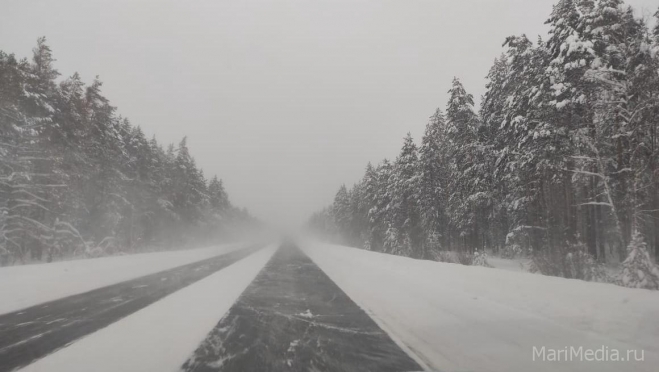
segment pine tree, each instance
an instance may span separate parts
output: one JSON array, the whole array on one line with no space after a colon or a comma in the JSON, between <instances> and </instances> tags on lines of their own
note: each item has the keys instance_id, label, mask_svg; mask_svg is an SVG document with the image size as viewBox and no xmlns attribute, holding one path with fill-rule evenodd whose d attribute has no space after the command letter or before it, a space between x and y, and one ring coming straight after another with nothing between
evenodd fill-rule
<instances>
[{"instance_id":1,"label":"pine tree","mask_svg":"<svg viewBox=\"0 0 659 372\"><path fill-rule=\"evenodd\" d=\"M493 162L491 171L493 200L489 224L493 227L491 231L492 241L492 248L496 250L502 249L506 244L506 239L510 226L508 210L509 201L508 182L509 171L508 164L516 151L510 151L508 138L509 134L505 128L508 123L506 109L510 103L509 97L513 97L516 88L511 80L511 66L507 54L503 54L496 59L487 76L486 92L481 102L480 113L481 118L491 137L487 141L491 147L491 154Z\"/></svg>"},{"instance_id":2,"label":"pine tree","mask_svg":"<svg viewBox=\"0 0 659 372\"><path fill-rule=\"evenodd\" d=\"M218 180L217 176L214 176L209 183L208 187L209 201L212 209L214 213L221 215L230 207L228 196L224 188L222 180Z\"/></svg>"},{"instance_id":3,"label":"pine tree","mask_svg":"<svg viewBox=\"0 0 659 372\"><path fill-rule=\"evenodd\" d=\"M417 165L418 159L417 148L409 132L404 141L403 147L394 165L393 182L391 186L392 199L389 208L391 212L391 247L392 253L414 257L424 257L422 250L422 238L420 228L420 222L418 210L418 174Z\"/></svg>"},{"instance_id":4,"label":"pine tree","mask_svg":"<svg viewBox=\"0 0 659 372\"><path fill-rule=\"evenodd\" d=\"M448 221L445 215L445 210L447 202L447 197L446 193L448 177L448 170L446 166L444 136L446 125L443 113L438 108L427 125L419 152L419 211L423 230L425 234L423 245L425 253L422 257L427 258L432 256L431 252L437 251L441 248L440 241L446 234L446 225Z\"/></svg>"},{"instance_id":5,"label":"pine tree","mask_svg":"<svg viewBox=\"0 0 659 372\"><path fill-rule=\"evenodd\" d=\"M205 213L210 207L206 179L185 148L181 156L172 146L165 152L155 139L147 141L141 129L115 114L115 109L101 92L102 84L98 78L87 87L77 73L57 84L53 53L44 38L39 38L31 62L0 52L0 265L29 260L48 261L69 257L86 256L141 249L152 244L163 246L183 241L200 243L202 239L216 238L204 233L202 226L210 230L215 221ZM230 212L225 220L235 220L236 231L243 225L257 226L254 220L245 210L232 209L221 183L215 196Z\"/></svg>"},{"instance_id":6,"label":"pine tree","mask_svg":"<svg viewBox=\"0 0 659 372\"><path fill-rule=\"evenodd\" d=\"M474 111L473 95L467 93L459 80L455 78L449 92L450 96L446 112L447 163L450 179L448 186L449 199L447 205L447 212L451 219L451 224L457 231L461 237L463 249L472 250L478 246L478 230L476 206L472 202L480 203L480 200L472 200L470 196L475 195L476 191L471 183L469 174L477 163L479 119Z\"/></svg>"},{"instance_id":7,"label":"pine tree","mask_svg":"<svg viewBox=\"0 0 659 372\"><path fill-rule=\"evenodd\" d=\"M377 209L378 176L377 172L370 162L367 165L364 176L362 180L362 195L360 209L365 224L363 229L364 237L364 248L368 250L377 250L381 244L381 239L378 235L378 227L372 215Z\"/></svg>"},{"instance_id":8,"label":"pine tree","mask_svg":"<svg viewBox=\"0 0 659 372\"><path fill-rule=\"evenodd\" d=\"M392 211L389 207L391 203L392 197L391 193L392 189L391 184L393 184L393 168L391 163L385 158L377 167L375 171L377 179L377 189L373 199L374 205L369 212L369 220L373 227L373 232L374 240L377 241L377 245L372 245L372 249L376 246L378 251L390 251L392 246L397 240L390 236L391 217L390 216Z\"/></svg>"},{"instance_id":9,"label":"pine tree","mask_svg":"<svg viewBox=\"0 0 659 372\"><path fill-rule=\"evenodd\" d=\"M334 219L336 225L342 233L344 240L346 237L346 233L349 229L352 221L352 217L350 211L350 197L347 189L345 185L342 185L336 195L333 203L332 212Z\"/></svg>"},{"instance_id":10,"label":"pine tree","mask_svg":"<svg viewBox=\"0 0 659 372\"><path fill-rule=\"evenodd\" d=\"M187 139L185 136L179 144L176 153L173 172L172 176L173 180L173 203L175 211L186 224L192 225L199 221L201 214L201 206L206 197L206 183L201 172L197 168L194 160L190 154L187 145Z\"/></svg>"},{"instance_id":11,"label":"pine tree","mask_svg":"<svg viewBox=\"0 0 659 372\"><path fill-rule=\"evenodd\" d=\"M645 122L643 112L647 107L645 103L648 98L637 86L650 77L649 70L642 68L648 63L648 57L644 58L642 51L644 40L643 24L634 19L631 9L624 9L621 0L601 0L592 12L592 20L587 35L592 40L595 58L584 75L584 80L590 84L594 92L589 99L593 106L594 116L593 125L578 132L580 141L585 144L584 157L580 162L582 171L588 171L597 175L590 175L593 190L599 187L602 198L592 198L588 201L590 209L606 207L606 212L614 222L618 249L622 258L625 254L624 249L631 238L632 226L636 208L633 204L634 192L638 185L634 185L635 174L644 168L643 161L635 164L632 159L637 147L644 147L643 139L630 135L638 130Z\"/></svg>"},{"instance_id":12,"label":"pine tree","mask_svg":"<svg viewBox=\"0 0 659 372\"><path fill-rule=\"evenodd\" d=\"M0 52L0 77L4 83L0 98L0 150L2 170L0 174L0 192L2 196L0 206L2 238L0 236L0 263L11 263L18 259L24 262L28 259L46 259L51 260L55 249L59 248L59 227L56 213L60 212L56 200L59 177L51 171L55 163L47 147L47 128L52 125L54 109L51 104L53 97L56 93L54 79L58 74L52 67L52 56L42 37L34 51L33 65L21 60L18 64L13 57Z\"/></svg>"},{"instance_id":13,"label":"pine tree","mask_svg":"<svg viewBox=\"0 0 659 372\"><path fill-rule=\"evenodd\" d=\"M353 206L357 203L370 204L369 217L370 248L417 257L433 257L428 252L440 248L474 251L484 248L504 249L503 254L530 253L537 270L547 274L587 280L599 280L603 263L631 256L630 261L644 255L634 248L646 244L659 254L659 143L657 115L659 108L659 27L650 30L645 22L634 17L632 9L619 0L558 0L548 21L549 37L534 44L525 35L508 37L504 43L504 53L493 62L478 116L473 109L474 101L457 78L453 82L444 120L438 110L427 126L416 161L407 161L412 142L409 138L395 163L383 162L375 170L368 168L362 181L348 192L353 207L347 217L359 222L362 210ZM418 233L412 233L413 217L418 216ZM354 236L354 230L337 228L340 233ZM632 235L633 230L642 235L644 243ZM351 227L362 232L358 222Z\"/></svg>"}]
</instances>

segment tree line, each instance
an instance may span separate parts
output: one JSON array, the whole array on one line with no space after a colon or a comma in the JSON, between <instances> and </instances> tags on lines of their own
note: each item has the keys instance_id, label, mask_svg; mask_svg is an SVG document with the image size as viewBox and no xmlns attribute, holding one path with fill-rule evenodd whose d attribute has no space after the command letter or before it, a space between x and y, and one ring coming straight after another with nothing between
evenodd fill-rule
<instances>
[{"instance_id":1,"label":"tree line","mask_svg":"<svg viewBox=\"0 0 659 372\"><path fill-rule=\"evenodd\" d=\"M341 185L332 205L310 217L309 226L317 232L344 243L373 250L430 260L443 250L473 252L488 249L510 256L525 253L533 256L538 270L553 275L572 277L589 275L573 268L586 262L620 262L629 257L630 248L659 256L659 11L654 16L654 27L634 15L633 9L619 0L559 0L546 23L550 29L548 38L533 42L524 35L505 38L503 54L495 60L487 76L488 83L479 108L458 79L453 80L445 110L438 109L431 117L418 147L408 133L397 159L367 166L363 179L349 189Z\"/></svg>"},{"instance_id":2,"label":"tree line","mask_svg":"<svg viewBox=\"0 0 659 372\"><path fill-rule=\"evenodd\" d=\"M98 77L89 85L85 85L77 73L60 81L51 49L44 38L39 38L31 61L0 51L0 265L32 261L50 261L67 257L90 256L115 252L131 252L158 247L164 248L206 243L220 239L229 239L231 233L259 225L246 210L232 206L221 180L214 176L208 181L189 152L185 138L177 145L162 146L154 138L148 139L140 128L119 115L101 91L102 84Z\"/></svg>"}]
</instances>

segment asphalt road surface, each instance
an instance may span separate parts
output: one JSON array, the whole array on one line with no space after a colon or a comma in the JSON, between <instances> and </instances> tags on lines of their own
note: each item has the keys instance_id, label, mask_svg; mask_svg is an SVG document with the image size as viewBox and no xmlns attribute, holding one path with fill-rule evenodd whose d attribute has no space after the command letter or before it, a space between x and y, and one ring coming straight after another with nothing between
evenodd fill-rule
<instances>
[{"instance_id":1,"label":"asphalt road surface","mask_svg":"<svg viewBox=\"0 0 659 372\"><path fill-rule=\"evenodd\" d=\"M231 372L284 371L333 371L340 372L361 371L395 372L404 371L422 371L421 367L411 358L357 305L317 266L298 248L290 244L285 244L277 252L228 312L206 338L182 368L185 372L227 371Z\"/></svg>"},{"instance_id":2,"label":"asphalt road surface","mask_svg":"<svg viewBox=\"0 0 659 372\"><path fill-rule=\"evenodd\" d=\"M208 276L224 268L258 250L262 246L253 246L146 276L35 306L0 316L0 371L11 371L30 363L68 345L81 337L96 331L151 304L176 291Z\"/></svg>"}]
</instances>

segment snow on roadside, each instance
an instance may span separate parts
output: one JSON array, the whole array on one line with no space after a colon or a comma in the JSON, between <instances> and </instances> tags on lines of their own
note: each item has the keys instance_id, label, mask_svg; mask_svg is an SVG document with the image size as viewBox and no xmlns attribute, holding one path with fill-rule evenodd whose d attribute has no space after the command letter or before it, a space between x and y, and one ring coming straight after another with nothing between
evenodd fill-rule
<instances>
[{"instance_id":1,"label":"snow on roadside","mask_svg":"<svg viewBox=\"0 0 659 372\"><path fill-rule=\"evenodd\" d=\"M31 306L128 280L205 259L243 247L246 244L228 244L205 248L129 255L80 260L64 261L52 263L6 267L0 269L0 314L11 312Z\"/></svg>"},{"instance_id":2,"label":"snow on roadside","mask_svg":"<svg viewBox=\"0 0 659 372\"><path fill-rule=\"evenodd\" d=\"M203 279L168 296L163 299L40 360L20 370L22 372L109 372L178 371L185 362L265 265L278 247L273 244Z\"/></svg>"},{"instance_id":3,"label":"snow on roadside","mask_svg":"<svg viewBox=\"0 0 659 372\"><path fill-rule=\"evenodd\" d=\"M488 256L487 260L494 268L511 271L522 272L526 272L524 267L529 265L530 260L528 259L519 258L515 259L508 259L497 257L492 256Z\"/></svg>"},{"instance_id":4,"label":"snow on roadside","mask_svg":"<svg viewBox=\"0 0 659 372\"><path fill-rule=\"evenodd\" d=\"M304 250L352 299L373 316L380 325L430 366L438 370L514 371L656 371L659 359L659 292L624 288L609 284L595 283L517 272L409 259L351 248L317 243L307 243ZM560 350L572 347L588 349L615 348L625 352L629 349L644 350L645 362L551 362L533 361L533 346Z\"/></svg>"}]
</instances>

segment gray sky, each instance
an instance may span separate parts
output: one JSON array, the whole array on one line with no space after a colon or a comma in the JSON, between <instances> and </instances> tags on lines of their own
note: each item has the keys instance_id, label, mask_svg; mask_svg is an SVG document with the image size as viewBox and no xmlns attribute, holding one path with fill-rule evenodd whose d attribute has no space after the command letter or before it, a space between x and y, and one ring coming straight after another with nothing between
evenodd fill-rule
<instances>
[{"instance_id":1,"label":"gray sky","mask_svg":"<svg viewBox=\"0 0 659 372\"><path fill-rule=\"evenodd\" d=\"M4 0L0 14L0 49L27 57L39 36L46 35L58 61L55 65L65 77L78 70L88 84L98 74L104 83L104 93L124 116L164 143L177 142L187 134L191 151L208 176L216 174L223 179L233 202L267 221L288 227L304 222L310 213L330 203L340 183L352 184L362 176L366 162L395 157L408 130L418 142L428 118L438 106L444 108L452 77L459 76L468 90L477 97L484 93L485 76L507 35L525 33L533 40L546 32L545 22L556 0L319 1L247 1L193 0L189 1L65 0L54 1ZM627 0L638 10L651 14L657 7L657 0Z\"/></svg>"}]
</instances>

